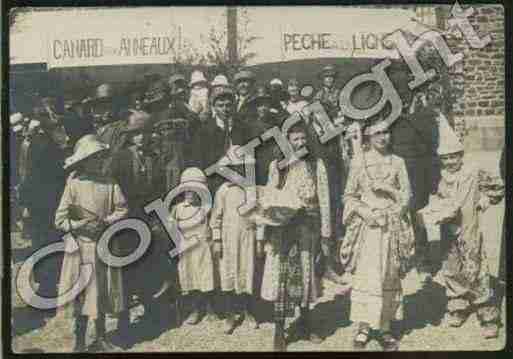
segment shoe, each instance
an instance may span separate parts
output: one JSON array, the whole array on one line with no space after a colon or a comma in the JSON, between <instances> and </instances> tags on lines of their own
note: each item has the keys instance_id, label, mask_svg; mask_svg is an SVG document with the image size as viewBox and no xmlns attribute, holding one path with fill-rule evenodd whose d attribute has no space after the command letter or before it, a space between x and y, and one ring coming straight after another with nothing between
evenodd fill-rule
<instances>
[{"instance_id":1,"label":"shoe","mask_svg":"<svg viewBox=\"0 0 513 359\"><path fill-rule=\"evenodd\" d=\"M399 348L399 342L389 333L384 333L381 337L381 343L383 350L387 352L392 351L397 351Z\"/></svg>"},{"instance_id":2,"label":"shoe","mask_svg":"<svg viewBox=\"0 0 513 359\"><path fill-rule=\"evenodd\" d=\"M325 340L322 337L315 333L310 333L308 337L308 339L311 343L316 344L320 344Z\"/></svg>"},{"instance_id":3,"label":"shoe","mask_svg":"<svg viewBox=\"0 0 513 359\"><path fill-rule=\"evenodd\" d=\"M287 344L287 340L285 336L284 326L279 324L276 324L275 329L273 347L274 351L279 352L285 352L286 350Z\"/></svg>"},{"instance_id":4,"label":"shoe","mask_svg":"<svg viewBox=\"0 0 513 359\"><path fill-rule=\"evenodd\" d=\"M73 352L84 352L87 350L86 343L86 334L88 321L86 317L75 318L75 326L74 330L75 334L75 343L73 348Z\"/></svg>"},{"instance_id":5,"label":"shoe","mask_svg":"<svg viewBox=\"0 0 513 359\"><path fill-rule=\"evenodd\" d=\"M228 335L231 335L234 331L236 327L236 321L234 317L232 316L227 316L227 317L225 320L224 329L224 333Z\"/></svg>"},{"instance_id":6,"label":"shoe","mask_svg":"<svg viewBox=\"0 0 513 359\"><path fill-rule=\"evenodd\" d=\"M353 347L354 349L359 351L364 349L369 341L369 332L359 331L356 335L353 340Z\"/></svg>"},{"instance_id":7,"label":"shoe","mask_svg":"<svg viewBox=\"0 0 513 359\"><path fill-rule=\"evenodd\" d=\"M102 338L98 338L91 346L89 351L101 353L104 352L113 352L120 351L120 348L111 343L111 342L104 337Z\"/></svg>"},{"instance_id":8,"label":"shoe","mask_svg":"<svg viewBox=\"0 0 513 359\"><path fill-rule=\"evenodd\" d=\"M482 327L483 329L482 334L485 339L490 339L497 338L498 336L499 330L499 326L495 323L485 323L487 324L483 324Z\"/></svg>"},{"instance_id":9,"label":"shoe","mask_svg":"<svg viewBox=\"0 0 513 359\"><path fill-rule=\"evenodd\" d=\"M250 313L248 312L244 314L245 319L243 319L247 322L252 329L259 329L259 324L255 317Z\"/></svg>"},{"instance_id":10,"label":"shoe","mask_svg":"<svg viewBox=\"0 0 513 359\"><path fill-rule=\"evenodd\" d=\"M197 325L201 320L201 316L199 312L200 311L194 310L186 321L186 324L193 325Z\"/></svg>"},{"instance_id":11,"label":"shoe","mask_svg":"<svg viewBox=\"0 0 513 359\"><path fill-rule=\"evenodd\" d=\"M215 313L211 312L207 312L207 313L204 318L205 321L208 322L214 322L220 320L220 319Z\"/></svg>"},{"instance_id":12,"label":"shoe","mask_svg":"<svg viewBox=\"0 0 513 359\"><path fill-rule=\"evenodd\" d=\"M457 312L448 313L447 320L448 324L452 327L461 327L468 317L465 315L460 311L455 311Z\"/></svg>"}]
</instances>

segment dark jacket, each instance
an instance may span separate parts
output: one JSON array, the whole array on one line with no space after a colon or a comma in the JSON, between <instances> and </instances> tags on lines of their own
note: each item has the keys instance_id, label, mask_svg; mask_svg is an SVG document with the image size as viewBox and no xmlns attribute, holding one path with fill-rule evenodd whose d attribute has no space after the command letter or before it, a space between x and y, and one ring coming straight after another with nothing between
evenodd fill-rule
<instances>
[{"instance_id":1,"label":"dark jacket","mask_svg":"<svg viewBox=\"0 0 513 359\"><path fill-rule=\"evenodd\" d=\"M412 209L417 210L424 207L427 203L430 193L434 192L439 179L439 169L437 151L439 140L437 113L430 109L426 108L412 115L399 117L394 124L391 130L392 138L392 151L397 155L404 158L413 194L412 203Z\"/></svg>"},{"instance_id":2,"label":"dark jacket","mask_svg":"<svg viewBox=\"0 0 513 359\"><path fill-rule=\"evenodd\" d=\"M232 144L242 146L248 143L251 139L251 130L248 125L236 118L234 119L233 128L229 134L227 128L223 129L218 126L214 117L212 117L206 122L201 124L194 136L192 140L189 152L190 158L187 162L186 167L194 166L204 170L218 161L224 156L229 147L229 143L228 139L231 139ZM209 177L209 186L213 194L224 180L221 176L214 174Z\"/></svg>"},{"instance_id":3,"label":"dark jacket","mask_svg":"<svg viewBox=\"0 0 513 359\"><path fill-rule=\"evenodd\" d=\"M64 189L65 181L65 173L63 168L65 155L64 150L46 133L40 133L33 136L28 152L29 163L27 171L30 175L28 176L20 189L20 198L23 205L29 208L33 220L48 228L53 227L54 217L61 196Z\"/></svg>"},{"instance_id":4,"label":"dark jacket","mask_svg":"<svg viewBox=\"0 0 513 359\"><path fill-rule=\"evenodd\" d=\"M123 149L114 155L112 163L112 176L120 186L122 191L126 198L131 215L143 213L143 206L155 198L164 196L165 187L165 183L162 172L158 165L158 159L157 154L145 152L140 158L144 167L141 166L134 153L135 148L132 146Z\"/></svg>"},{"instance_id":5,"label":"dark jacket","mask_svg":"<svg viewBox=\"0 0 513 359\"><path fill-rule=\"evenodd\" d=\"M256 185L267 185L268 173L270 163L279 156L280 150L274 139L270 139L264 142L260 137L261 144L255 148L255 159L256 157L255 169ZM284 120L270 113L265 119L258 119L255 115L250 117L247 124L251 134L251 138L257 138L273 127L277 126L281 131L281 125Z\"/></svg>"}]
</instances>

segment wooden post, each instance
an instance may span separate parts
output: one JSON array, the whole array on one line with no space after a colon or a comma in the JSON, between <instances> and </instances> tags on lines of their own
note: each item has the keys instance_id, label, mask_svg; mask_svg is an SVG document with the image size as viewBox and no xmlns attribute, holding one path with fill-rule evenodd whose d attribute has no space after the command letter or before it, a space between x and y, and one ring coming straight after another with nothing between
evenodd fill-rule
<instances>
[{"instance_id":1,"label":"wooden post","mask_svg":"<svg viewBox=\"0 0 513 359\"><path fill-rule=\"evenodd\" d=\"M227 7L227 42L229 62L232 64L236 64L238 61L237 38L237 7Z\"/></svg>"}]
</instances>

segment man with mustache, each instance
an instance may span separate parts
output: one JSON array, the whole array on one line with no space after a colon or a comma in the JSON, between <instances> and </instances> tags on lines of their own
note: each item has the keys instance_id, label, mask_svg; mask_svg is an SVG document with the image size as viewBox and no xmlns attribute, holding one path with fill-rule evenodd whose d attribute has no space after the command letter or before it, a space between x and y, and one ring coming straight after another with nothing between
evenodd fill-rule
<instances>
[{"instance_id":1,"label":"man with mustache","mask_svg":"<svg viewBox=\"0 0 513 359\"><path fill-rule=\"evenodd\" d=\"M248 70L242 70L235 74L234 78L234 82L237 93L236 98L236 112L243 120L249 115L254 112L250 103L254 95L255 77L254 73Z\"/></svg>"}]
</instances>

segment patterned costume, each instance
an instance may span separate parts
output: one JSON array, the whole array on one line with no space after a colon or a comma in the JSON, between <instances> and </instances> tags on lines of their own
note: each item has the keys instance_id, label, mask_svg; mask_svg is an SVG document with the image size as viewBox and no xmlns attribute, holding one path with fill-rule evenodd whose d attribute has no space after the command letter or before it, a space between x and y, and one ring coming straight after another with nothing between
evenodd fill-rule
<instances>
[{"instance_id":1,"label":"patterned costume","mask_svg":"<svg viewBox=\"0 0 513 359\"><path fill-rule=\"evenodd\" d=\"M353 321L369 323L372 328L388 331L390 322L396 315L401 304L402 296L401 278L407 271L410 258L413 253L414 238L409 214L401 211L408 206L411 196L410 187L404 161L395 155L378 155L372 151L363 154L364 164L352 163L343 201L345 205L343 221L346 226L346 234L340 250L341 261L346 271L353 274L351 317ZM380 213L380 223L366 223L359 211L365 207ZM372 190L375 182L389 186L390 192Z\"/></svg>"},{"instance_id":2,"label":"patterned costume","mask_svg":"<svg viewBox=\"0 0 513 359\"><path fill-rule=\"evenodd\" d=\"M278 169L276 160L271 163L269 171L269 186L289 191L297 196L302 204L302 209L287 225L280 227L269 227L267 253L261 294L263 299L275 302L275 312L276 320L289 316L293 316L295 306L300 305L306 307L320 296L320 283L315 264L315 259L319 251L319 236L331 237L331 229L329 194L326 170L324 163L321 159L300 160L289 166L281 174Z\"/></svg>"},{"instance_id":3,"label":"patterned costume","mask_svg":"<svg viewBox=\"0 0 513 359\"><path fill-rule=\"evenodd\" d=\"M472 303L477 306L477 316L483 323L496 321L498 314L498 309L490 304L490 300L493 293L490 284L490 276L478 218L478 203L481 195L478 184L478 172L465 166L454 174L447 173L443 170L437 193L430 200L430 204L440 200L439 207L455 215L442 227L443 240L448 240L449 250L447 258L443 265L442 272L448 298L448 311L452 312L468 309Z\"/></svg>"}]
</instances>

